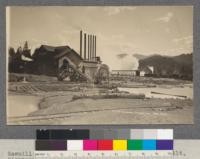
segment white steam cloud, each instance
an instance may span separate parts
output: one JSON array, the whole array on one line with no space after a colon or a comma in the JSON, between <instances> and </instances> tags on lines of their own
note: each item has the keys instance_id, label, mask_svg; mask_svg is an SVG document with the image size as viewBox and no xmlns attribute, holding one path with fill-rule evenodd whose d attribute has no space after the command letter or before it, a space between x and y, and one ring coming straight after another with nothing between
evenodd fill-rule
<instances>
[{"instance_id":1,"label":"white steam cloud","mask_svg":"<svg viewBox=\"0 0 200 159\"><path fill-rule=\"evenodd\" d=\"M134 70L138 69L139 63L137 58L132 55L126 54L120 54L114 59L113 60L114 62L111 67L112 70Z\"/></svg>"}]
</instances>

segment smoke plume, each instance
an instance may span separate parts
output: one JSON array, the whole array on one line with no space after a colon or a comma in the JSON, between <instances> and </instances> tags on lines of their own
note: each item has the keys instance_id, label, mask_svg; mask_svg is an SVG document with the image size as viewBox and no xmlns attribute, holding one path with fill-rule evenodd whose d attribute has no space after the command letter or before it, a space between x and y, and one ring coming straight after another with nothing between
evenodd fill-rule
<instances>
[{"instance_id":1,"label":"smoke plume","mask_svg":"<svg viewBox=\"0 0 200 159\"><path fill-rule=\"evenodd\" d=\"M138 59L136 58L132 55L130 55L125 53L123 54L119 54L117 55L115 61L115 65L111 68L114 70L136 70L138 68L139 64Z\"/></svg>"}]
</instances>

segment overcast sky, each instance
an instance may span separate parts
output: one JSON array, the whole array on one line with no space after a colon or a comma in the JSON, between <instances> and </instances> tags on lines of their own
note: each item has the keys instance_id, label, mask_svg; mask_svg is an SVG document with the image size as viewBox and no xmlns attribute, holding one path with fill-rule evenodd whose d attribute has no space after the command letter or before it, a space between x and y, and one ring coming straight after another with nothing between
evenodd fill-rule
<instances>
[{"instance_id":1,"label":"overcast sky","mask_svg":"<svg viewBox=\"0 0 200 159\"><path fill-rule=\"evenodd\" d=\"M146 55L155 54L169 55L172 56L184 53L189 53L193 52L193 8L190 6L135 6L131 7L11 7L7 13L7 37L8 41L7 45L16 48L21 45L27 40L30 46L33 50L43 44L56 46L61 45L68 45L78 52L79 52L79 32L82 30L87 33L97 35L97 55L101 56L102 60L106 63L115 58L119 54L126 54L130 55L135 54L142 54ZM114 64L118 61L112 60Z\"/></svg>"}]
</instances>

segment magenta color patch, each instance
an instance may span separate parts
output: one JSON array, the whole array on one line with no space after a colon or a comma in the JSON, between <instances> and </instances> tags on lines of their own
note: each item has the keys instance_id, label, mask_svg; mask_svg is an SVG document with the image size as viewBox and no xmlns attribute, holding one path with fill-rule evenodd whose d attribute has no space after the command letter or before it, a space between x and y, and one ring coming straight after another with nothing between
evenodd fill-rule
<instances>
[{"instance_id":1,"label":"magenta color patch","mask_svg":"<svg viewBox=\"0 0 200 159\"><path fill-rule=\"evenodd\" d=\"M97 150L97 140L84 140L83 143L83 150Z\"/></svg>"}]
</instances>

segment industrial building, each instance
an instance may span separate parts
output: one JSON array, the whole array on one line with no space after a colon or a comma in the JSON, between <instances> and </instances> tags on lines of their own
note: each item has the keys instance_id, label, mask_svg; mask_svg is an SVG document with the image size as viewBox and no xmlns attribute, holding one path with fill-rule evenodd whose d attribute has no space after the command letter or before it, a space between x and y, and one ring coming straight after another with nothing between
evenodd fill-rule
<instances>
[{"instance_id":1,"label":"industrial building","mask_svg":"<svg viewBox=\"0 0 200 159\"><path fill-rule=\"evenodd\" d=\"M152 66L148 66L141 69L135 70L112 70L111 72L112 76L130 76L128 77L133 76L150 76L154 74L154 68Z\"/></svg>"},{"instance_id":2,"label":"industrial building","mask_svg":"<svg viewBox=\"0 0 200 159\"><path fill-rule=\"evenodd\" d=\"M136 76L138 70L112 70L111 74L112 72L112 76L113 75L128 76Z\"/></svg>"},{"instance_id":3,"label":"industrial building","mask_svg":"<svg viewBox=\"0 0 200 159\"><path fill-rule=\"evenodd\" d=\"M103 64L100 58L97 54L96 43L97 39L95 35L87 35L87 34L80 31L80 52L78 53L74 50L68 46L61 46L53 47L55 46L42 45L38 48L35 51L32 57L34 61L35 71L35 73L40 74L52 76L57 76L59 80L63 80L69 76L70 80L76 81L81 80L94 81L98 82L99 80L108 79L109 73L109 69L107 65Z\"/></svg>"}]
</instances>

